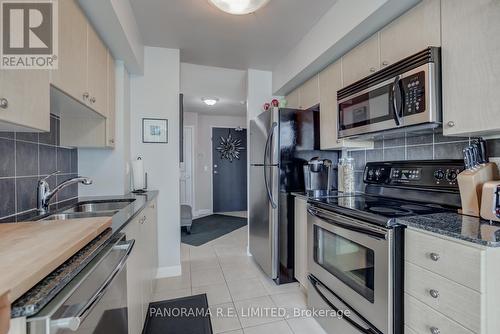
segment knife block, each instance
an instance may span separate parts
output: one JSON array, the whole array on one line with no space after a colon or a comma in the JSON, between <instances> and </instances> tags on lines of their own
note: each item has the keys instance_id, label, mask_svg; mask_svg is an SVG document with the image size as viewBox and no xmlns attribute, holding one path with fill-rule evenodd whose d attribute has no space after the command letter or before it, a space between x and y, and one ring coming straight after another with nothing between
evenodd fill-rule
<instances>
[{"instance_id":1,"label":"knife block","mask_svg":"<svg viewBox=\"0 0 500 334\"><path fill-rule=\"evenodd\" d=\"M496 164L491 162L478 166L473 169L466 170L458 175L457 179L460 191L462 207L462 214L480 217L481 212L480 207L481 207L482 189L484 183L493 180L498 179L498 170Z\"/></svg>"}]
</instances>

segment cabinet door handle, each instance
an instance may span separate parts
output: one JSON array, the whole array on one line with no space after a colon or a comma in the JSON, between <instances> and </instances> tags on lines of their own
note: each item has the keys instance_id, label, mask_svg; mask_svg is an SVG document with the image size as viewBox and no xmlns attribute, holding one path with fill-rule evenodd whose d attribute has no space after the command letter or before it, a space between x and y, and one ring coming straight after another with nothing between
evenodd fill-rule
<instances>
[{"instance_id":1,"label":"cabinet door handle","mask_svg":"<svg viewBox=\"0 0 500 334\"><path fill-rule=\"evenodd\" d=\"M431 289L429 292L429 293L433 299L434 297L436 300L439 296L439 292L437 290Z\"/></svg>"},{"instance_id":2,"label":"cabinet door handle","mask_svg":"<svg viewBox=\"0 0 500 334\"><path fill-rule=\"evenodd\" d=\"M90 100L90 101L93 105L96 101L96 98L94 97L93 96Z\"/></svg>"},{"instance_id":3,"label":"cabinet door handle","mask_svg":"<svg viewBox=\"0 0 500 334\"><path fill-rule=\"evenodd\" d=\"M114 139L110 139L109 141L112 145L113 143L114 145L115 141Z\"/></svg>"},{"instance_id":4,"label":"cabinet door handle","mask_svg":"<svg viewBox=\"0 0 500 334\"><path fill-rule=\"evenodd\" d=\"M370 72L374 73L375 71L376 73L376 68L372 67L370 68Z\"/></svg>"},{"instance_id":5,"label":"cabinet door handle","mask_svg":"<svg viewBox=\"0 0 500 334\"><path fill-rule=\"evenodd\" d=\"M436 262L440 259L440 255L436 253L430 253L430 256L431 260L435 261Z\"/></svg>"},{"instance_id":6,"label":"cabinet door handle","mask_svg":"<svg viewBox=\"0 0 500 334\"><path fill-rule=\"evenodd\" d=\"M9 108L8 107L8 100L5 98L0 98L0 108L5 109Z\"/></svg>"},{"instance_id":7,"label":"cabinet door handle","mask_svg":"<svg viewBox=\"0 0 500 334\"><path fill-rule=\"evenodd\" d=\"M86 93L83 93L83 100L86 101L89 97L90 96L88 92L84 92Z\"/></svg>"},{"instance_id":8,"label":"cabinet door handle","mask_svg":"<svg viewBox=\"0 0 500 334\"><path fill-rule=\"evenodd\" d=\"M430 330L431 334L439 334L442 332L436 327L431 327Z\"/></svg>"},{"instance_id":9,"label":"cabinet door handle","mask_svg":"<svg viewBox=\"0 0 500 334\"><path fill-rule=\"evenodd\" d=\"M388 66L389 64L389 62L387 61L383 61L382 64L382 66Z\"/></svg>"},{"instance_id":10,"label":"cabinet door handle","mask_svg":"<svg viewBox=\"0 0 500 334\"><path fill-rule=\"evenodd\" d=\"M456 125L454 121L450 121L447 123L448 127L454 127Z\"/></svg>"}]
</instances>

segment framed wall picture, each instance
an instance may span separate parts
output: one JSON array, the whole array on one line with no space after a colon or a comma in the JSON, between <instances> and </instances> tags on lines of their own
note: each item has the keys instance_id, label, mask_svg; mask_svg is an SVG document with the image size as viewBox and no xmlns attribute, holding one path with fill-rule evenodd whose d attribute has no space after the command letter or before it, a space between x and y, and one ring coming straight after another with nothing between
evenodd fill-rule
<instances>
[{"instance_id":1,"label":"framed wall picture","mask_svg":"<svg viewBox=\"0 0 500 334\"><path fill-rule=\"evenodd\" d=\"M168 119L163 119L143 118L143 143L168 143Z\"/></svg>"}]
</instances>

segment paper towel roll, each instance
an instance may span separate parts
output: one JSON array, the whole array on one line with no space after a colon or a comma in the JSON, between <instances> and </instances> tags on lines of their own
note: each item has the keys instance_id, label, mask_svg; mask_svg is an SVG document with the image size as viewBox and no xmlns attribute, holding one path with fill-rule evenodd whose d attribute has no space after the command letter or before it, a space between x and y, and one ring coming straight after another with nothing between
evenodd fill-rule
<instances>
[{"instance_id":1,"label":"paper towel roll","mask_svg":"<svg viewBox=\"0 0 500 334\"><path fill-rule=\"evenodd\" d=\"M143 160L139 159L138 160L132 161L131 165L132 167L133 183L133 189L136 190L140 190L144 189L144 169Z\"/></svg>"}]
</instances>

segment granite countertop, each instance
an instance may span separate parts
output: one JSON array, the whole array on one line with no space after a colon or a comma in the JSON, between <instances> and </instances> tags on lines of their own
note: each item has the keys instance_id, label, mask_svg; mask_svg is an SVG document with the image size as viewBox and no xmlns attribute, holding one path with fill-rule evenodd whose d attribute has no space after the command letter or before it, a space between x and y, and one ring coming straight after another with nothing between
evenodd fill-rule
<instances>
[{"instance_id":1,"label":"granite countertop","mask_svg":"<svg viewBox=\"0 0 500 334\"><path fill-rule=\"evenodd\" d=\"M500 247L500 223L492 222L480 218L463 215L456 213L438 213L434 214L397 218L396 222L403 225L431 232L445 236L477 244L488 247Z\"/></svg>"},{"instance_id":2,"label":"granite countertop","mask_svg":"<svg viewBox=\"0 0 500 334\"><path fill-rule=\"evenodd\" d=\"M112 218L112 223L110 228L83 248L22 296L13 302L12 306L11 317L30 316L35 314L40 310L82 270L99 252L99 251L111 241L120 236L119 232L131 221L153 200L158 196L159 191L150 191L140 194L130 194L119 196L104 196L82 197L72 200L67 206L55 211L63 211L77 203L84 203L90 201L118 201L126 199L133 199L135 200L115 214ZM37 216L36 212L29 214L16 217L17 222L38 220L44 216Z\"/></svg>"}]
</instances>

